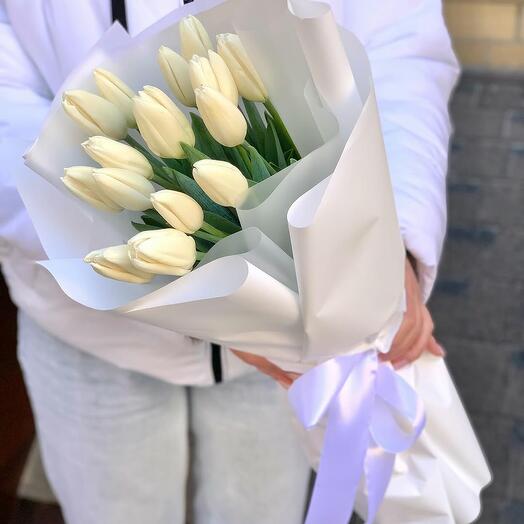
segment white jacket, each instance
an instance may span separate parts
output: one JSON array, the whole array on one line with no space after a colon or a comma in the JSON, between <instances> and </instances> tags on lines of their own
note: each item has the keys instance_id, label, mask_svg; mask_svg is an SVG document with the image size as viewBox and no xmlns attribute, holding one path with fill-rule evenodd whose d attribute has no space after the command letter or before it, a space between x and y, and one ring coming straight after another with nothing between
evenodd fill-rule
<instances>
[{"instance_id":1,"label":"white jacket","mask_svg":"<svg viewBox=\"0 0 524 524\"><path fill-rule=\"evenodd\" d=\"M50 332L70 344L124 368L138 370L174 383L206 385L213 383L210 345L111 314L86 309L65 296L49 274L33 262L46 257L16 190L16 174L25 168L21 155L37 135L53 96L66 76L111 24L110 0L0 0L0 252L3 268L14 302ZM340 22L357 35L366 47L371 61L399 218L406 247L418 260L424 295L428 297L434 281L446 229L445 179L450 126L447 104L458 75L458 68L442 16L441 0L330 0ZM131 34L136 34L183 2L179 0L127 0L128 27ZM228 379L245 372L248 368L227 350L222 355L223 376Z\"/></svg>"}]
</instances>

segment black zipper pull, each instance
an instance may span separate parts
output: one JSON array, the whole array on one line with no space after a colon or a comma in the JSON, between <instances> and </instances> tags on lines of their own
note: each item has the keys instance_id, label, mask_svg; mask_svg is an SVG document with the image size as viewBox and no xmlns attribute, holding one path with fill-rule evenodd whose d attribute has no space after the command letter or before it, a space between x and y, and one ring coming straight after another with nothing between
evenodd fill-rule
<instances>
[{"instance_id":1,"label":"black zipper pull","mask_svg":"<svg viewBox=\"0 0 524 524\"><path fill-rule=\"evenodd\" d=\"M221 346L212 342L211 347L211 361L213 374L215 383L221 383L223 380L223 375L221 355Z\"/></svg>"},{"instance_id":2,"label":"black zipper pull","mask_svg":"<svg viewBox=\"0 0 524 524\"><path fill-rule=\"evenodd\" d=\"M128 30L126 9L125 0L111 0L112 16L112 22L118 21L126 30Z\"/></svg>"}]
</instances>

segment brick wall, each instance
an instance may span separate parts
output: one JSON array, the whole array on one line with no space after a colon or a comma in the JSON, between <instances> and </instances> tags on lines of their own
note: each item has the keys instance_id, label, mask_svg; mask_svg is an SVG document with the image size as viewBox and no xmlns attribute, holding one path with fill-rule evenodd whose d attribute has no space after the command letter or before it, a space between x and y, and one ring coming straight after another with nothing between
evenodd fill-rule
<instances>
[{"instance_id":1,"label":"brick wall","mask_svg":"<svg viewBox=\"0 0 524 524\"><path fill-rule=\"evenodd\" d=\"M456 52L463 65L470 68L495 70L524 71L524 0L444 0L444 11L448 26L452 36Z\"/></svg>"}]
</instances>

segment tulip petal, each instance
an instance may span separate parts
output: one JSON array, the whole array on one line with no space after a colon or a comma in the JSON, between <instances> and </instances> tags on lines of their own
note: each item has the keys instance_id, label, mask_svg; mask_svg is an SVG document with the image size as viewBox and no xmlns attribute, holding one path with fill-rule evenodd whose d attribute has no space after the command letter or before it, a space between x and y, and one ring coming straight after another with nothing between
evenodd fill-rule
<instances>
[{"instance_id":1,"label":"tulip petal","mask_svg":"<svg viewBox=\"0 0 524 524\"><path fill-rule=\"evenodd\" d=\"M102 168L94 171L93 176L99 188L112 200L126 209L134 211L142 211L151 208L150 196L154 191L154 186L145 178L132 172L115 168Z\"/></svg>"}]
</instances>

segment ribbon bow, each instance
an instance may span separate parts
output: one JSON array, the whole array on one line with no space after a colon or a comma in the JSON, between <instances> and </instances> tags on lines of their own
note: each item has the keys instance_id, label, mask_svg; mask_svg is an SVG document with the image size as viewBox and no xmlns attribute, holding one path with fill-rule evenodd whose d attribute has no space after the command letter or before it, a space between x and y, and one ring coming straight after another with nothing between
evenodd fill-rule
<instances>
[{"instance_id":1,"label":"ribbon bow","mask_svg":"<svg viewBox=\"0 0 524 524\"><path fill-rule=\"evenodd\" d=\"M347 524L352 514L359 481L364 474L368 497L368 507L366 524L372 523L383 499L393 471L395 454L409 449L419 436L425 425L425 419L423 405L413 388L398 375L389 365L380 363L375 348L353 355L336 357L312 369L297 380L289 390L289 399L300 421L308 429L318 424L323 417L327 414L327 425L319 469L307 517L306 524ZM411 424L411 428L406 431L398 424L398 414Z\"/></svg>"}]
</instances>

